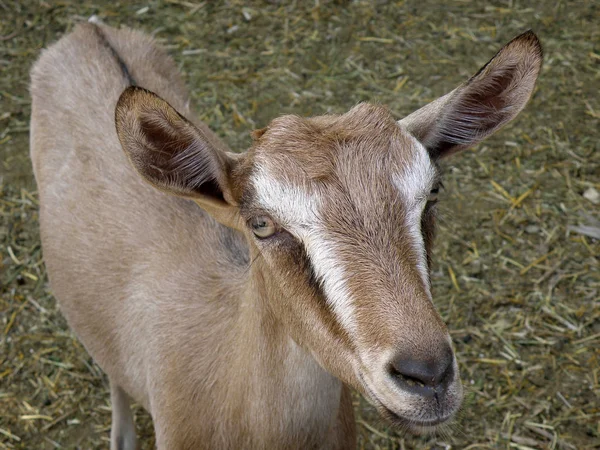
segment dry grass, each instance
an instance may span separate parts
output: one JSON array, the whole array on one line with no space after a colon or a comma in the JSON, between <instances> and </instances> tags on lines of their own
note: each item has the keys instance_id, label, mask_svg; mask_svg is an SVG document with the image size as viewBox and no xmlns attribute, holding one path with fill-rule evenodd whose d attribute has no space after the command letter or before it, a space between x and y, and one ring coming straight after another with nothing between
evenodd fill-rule
<instances>
[{"instance_id":1,"label":"dry grass","mask_svg":"<svg viewBox=\"0 0 600 450\"><path fill-rule=\"evenodd\" d=\"M360 449L415 448L518 448L579 449L600 448L600 293L598 224L600 206L592 194L600 189L600 31L600 7L596 1L497 1L493 5L473 0L434 1L274 2L144 1L134 2L0 1L0 448L107 448L110 411L106 380L69 330L48 288L38 234L38 203L28 158L28 70L40 49L94 13L112 25L125 24L154 33L176 58L185 74L201 117L238 150L249 145L249 131L282 113L316 114L328 111L342 112L361 100L386 102L400 117L451 89L485 62L500 45L529 26L538 32L545 46L546 62L535 97L516 123L482 145L447 163L433 281L435 301L452 331L467 392L465 407L455 426L432 438L399 437L357 396ZM137 418L145 449L153 446L150 418L138 408Z\"/></svg>"}]
</instances>

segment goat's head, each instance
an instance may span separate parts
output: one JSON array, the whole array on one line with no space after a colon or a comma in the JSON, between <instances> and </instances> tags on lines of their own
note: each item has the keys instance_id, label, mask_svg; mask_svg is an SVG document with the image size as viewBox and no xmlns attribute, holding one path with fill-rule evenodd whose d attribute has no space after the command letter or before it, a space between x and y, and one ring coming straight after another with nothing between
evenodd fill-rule
<instances>
[{"instance_id":1,"label":"goat's head","mask_svg":"<svg viewBox=\"0 0 600 450\"><path fill-rule=\"evenodd\" d=\"M363 393L390 419L413 430L430 428L450 418L458 410L463 394L450 336L432 302L429 273L436 195L440 184L437 160L481 141L517 115L529 100L541 65L541 48L535 35L529 31L510 42L467 83L396 123L387 108L362 103L343 115L306 118L285 115L272 121L266 128L255 132L253 147L241 155L226 152L206 131L199 130L153 93L132 87L122 94L116 113L118 135L126 152L141 175L159 189L193 199L220 222L246 233L254 262L252 268L265 293L266 306L287 328L292 338L311 353L328 370Z\"/></svg>"}]
</instances>

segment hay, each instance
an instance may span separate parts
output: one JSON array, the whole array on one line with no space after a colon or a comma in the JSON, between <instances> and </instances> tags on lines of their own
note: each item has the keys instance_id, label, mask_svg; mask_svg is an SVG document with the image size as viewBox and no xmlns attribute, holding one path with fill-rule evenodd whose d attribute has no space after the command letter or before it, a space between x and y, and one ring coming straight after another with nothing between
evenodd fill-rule
<instances>
[{"instance_id":1,"label":"hay","mask_svg":"<svg viewBox=\"0 0 600 450\"><path fill-rule=\"evenodd\" d=\"M442 215L433 271L434 297L454 340L466 391L465 407L455 425L433 437L398 436L359 396L355 396L360 449L415 448L553 448L567 450L600 446L600 301L598 207L591 194L600 188L600 139L598 86L600 71L600 11L595 1L526 3L511 0L490 5L470 0L438 1L230 2L187 1L115 2L36 1L0 2L0 341L0 448L106 448L110 423L109 396L105 379L65 324L48 289L38 235L38 203L28 158L28 70L40 49L93 14L110 24L127 24L154 34L173 54L185 74L200 116L237 150L250 143L249 132L282 113L315 114L344 111L363 99L388 104L400 117L449 90L482 65L506 41L530 26L540 35L546 51L545 66L533 101L515 123L482 145L446 163L445 192L440 194ZM137 420L144 448L153 448L152 428L147 414L137 407Z\"/></svg>"}]
</instances>

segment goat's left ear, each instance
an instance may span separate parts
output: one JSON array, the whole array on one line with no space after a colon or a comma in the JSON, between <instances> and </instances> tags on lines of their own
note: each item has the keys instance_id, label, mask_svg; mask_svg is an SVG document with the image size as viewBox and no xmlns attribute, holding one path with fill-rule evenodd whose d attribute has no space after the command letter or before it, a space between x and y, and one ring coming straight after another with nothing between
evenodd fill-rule
<instances>
[{"instance_id":1,"label":"goat's left ear","mask_svg":"<svg viewBox=\"0 0 600 450\"><path fill-rule=\"evenodd\" d=\"M218 221L234 228L241 228L238 207L232 177L233 167L241 161L241 156L228 152L226 147L207 127L201 128L195 126L178 112L167 102L150 91L137 87L129 87L121 94L115 110L115 119L117 134L122 146L132 165L144 180L163 192L193 200Z\"/></svg>"},{"instance_id":2,"label":"goat's left ear","mask_svg":"<svg viewBox=\"0 0 600 450\"><path fill-rule=\"evenodd\" d=\"M527 31L509 42L482 68L469 80L448 94L425 106L399 121L399 124L416 137L427 148L433 159L444 157L474 145L492 134L515 117L524 107L530 98L541 67L543 56L540 42L532 31Z\"/></svg>"}]
</instances>

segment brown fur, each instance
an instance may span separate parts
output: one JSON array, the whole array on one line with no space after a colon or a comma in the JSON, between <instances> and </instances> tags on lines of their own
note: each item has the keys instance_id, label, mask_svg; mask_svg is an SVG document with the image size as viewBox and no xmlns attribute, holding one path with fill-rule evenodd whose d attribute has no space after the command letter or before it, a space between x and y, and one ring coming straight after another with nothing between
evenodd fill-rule
<instances>
[{"instance_id":1,"label":"brown fur","mask_svg":"<svg viewBox=\"0 0 600 450\"><path fill-rule=\"evenodd\" d=\"M232 154L218 137L190 114L187 93L171 59L142 33L86 24L44 51L32 71L31 155L40 193L42 244L52 288L70 325L110 379L113 405L112 448L136 446L128 396L141 403L153 415L158 449L243 448L268 449L353 448L356 439L349 385L359 390L385 415L401 425L418 427L450 418L461 401L460 380L452 354L453 373L432 397L407 395L389 373L390 359L399 355L434 366L451 352L449 335L430 298L429 284L417 267L420 256L406 221L411 207L390 181L395 174L409 179L421 147L409 131L426 143L433 158L468 145L466 131L455 144L447 138L447 128L435 129L438 116L460 122L466 99L476 98L485 107L474 115L486 123L486 136L516 115L530 95L538 68L523 68L518 64L536 64L531 36L510 43L478 76L450 95L397 123L385 107L362 103L344 115L309 118L283 116L253 134L253 147L241 155ZM281 227L273 238L257 240L247 224L257 216L268 215L252 180L261 167L273 174L273 181L301 189L321 200L320 232L336 245L355 313L356 330L349 331L339 321L302 240ZM420 221L428 254L433 238L433 204ZM495 69L510 79L510 83L497 83ZM489 113L490 106L502 103L502 114ZM486 137L478 127L470 143Z\"/></svg>"}]
</instances>

